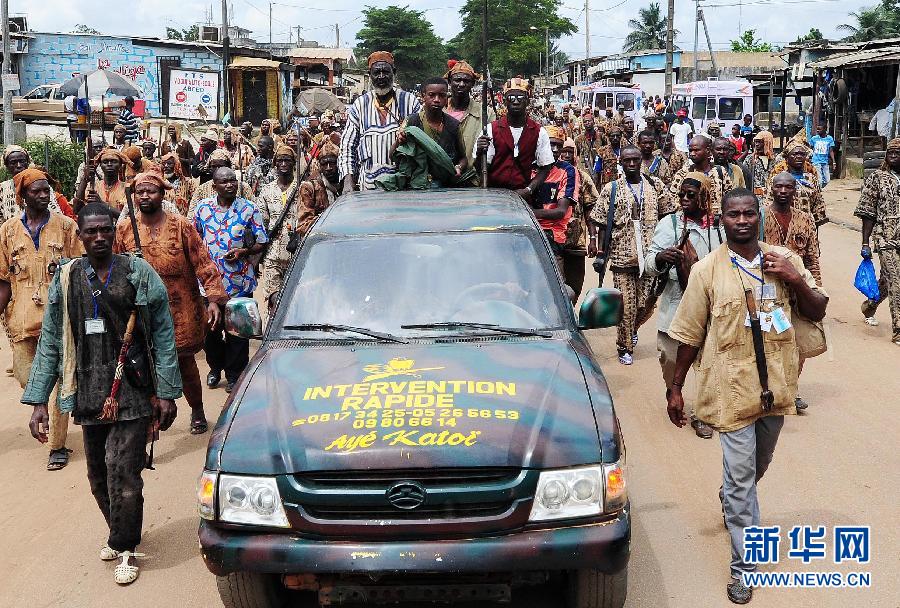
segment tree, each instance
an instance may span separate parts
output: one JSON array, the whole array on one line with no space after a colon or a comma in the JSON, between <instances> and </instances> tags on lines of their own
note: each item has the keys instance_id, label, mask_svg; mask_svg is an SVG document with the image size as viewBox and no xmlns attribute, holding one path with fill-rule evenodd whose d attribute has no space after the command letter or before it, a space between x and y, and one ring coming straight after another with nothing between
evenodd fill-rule
<instances>
[{"instance_id":1,"label":"tree","mask_svg":"<svg viewBox=\"0 0 900 608\"><path fill-rule=\"evenodd\" d=\"M771 44L763 42L755 38L755 29L751 29L743 32L738 40L730 40L732 52L772 52L775 50Z\"/></svg>"},{"instance_id":2,"label":"tree","mask_svg":"<svg viewBox=\"0 0 900 608\"><path fill-rule=\"evenodd\" d=\"M394 56L398 82L405 88L411 88L428 78L441 75L446 72L446 54L443 42L434 32L431 23L424 18L424 13L406 7L390 6L383 8L368 6L363 10L364 24L356 36L358 43L356 50L357 57L365 58L371 53L378 50L390 51Z\"/></svg>"},{"instance_id":3,"label":"tree","mask_svg":"<svg viewBox=\"0 0 900 608\"><path fill-rule=\"evenodd\" d=\"M175 28L166 27L166 39L188 41L199 41L199 25L194 25L187 29L180 30Z\"/></svg>"},{"instance_id":4,"label":"tree","mask_svg":"<svg viewBox=\"0 0 900 608\"><path fill-rule=\"evenodd\" d=\"M802 44L807 42L820 41L825 39L819 29L812 27L807 34L798 37L792 44Z\"/></svg>"},{"instance_id":5,"label":"tree","mask_svg":"<svg viewBox=\"0 0 900 608\"><path fill-rule=\"evenodd\" d=\"M571 20L557 14L562 4L561 0L532 0L522 3L512 0L492 0L488 15L489 65L492 77L504 79L516 75L527 75L540 73L540 60L546 52L546 37L548 33L551 43L551 65L560 60L552 51L552 43L562 37L576 32L577 28ZM482 46L482 12L483 0L467 0L460 10L461 32L449 42L450 46L478 70L482 70L484 65Z\"/></svg>"},{"instance_id":6,"label":"tree","mask_svg":"<svg viewBox=\"0 0 900 608\"><path fill-rule=\"evenodd\" d=\"M77 24L74 29L72 33L79 34L86 34L99 35L100 33L99 31L84 24Z\"/></svg>"},{"instance_id":7,"label":"tree","mask_svg":"<svg viewBox=\"0 0 900 608\"><path fill-rule=\"evenodd\" d=\"M630 19L628 23L632 30L626 37L623 50L629 52L665 48L666 42L667 18L661 14L660 4L651 2L649 7L639 9L639 19ZM677 36L678 32L673 32Z\"/></svg>"},{"instance_id":8,"label":"tree","mask_svg":"<svg viewBox=\"0 0 900 608\"><path fill-rule=\"evenodd\" d=\"M849 13L855 20L856 24L841 24L837 26L837 30L848 33L845 41L861 42L891 37L900 35L900 8L898 8L896 0L882 0L881 4L871 7L864 7L859 11Z\"/></svg>"}]
</instances>

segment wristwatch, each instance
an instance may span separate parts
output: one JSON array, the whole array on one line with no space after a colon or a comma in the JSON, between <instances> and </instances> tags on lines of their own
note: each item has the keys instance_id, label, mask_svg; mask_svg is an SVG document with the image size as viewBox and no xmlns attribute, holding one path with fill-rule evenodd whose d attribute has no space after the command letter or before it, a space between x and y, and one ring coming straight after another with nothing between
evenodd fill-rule
<instances>
[{"instance_id":1,"label":"wristwatch","mask_svg":"<svg viewBox=\"0 0 900 608\"><path fill-rule=\"evenodd\" d=\"M532 193L532 189L531 189L530 185L526 185L526 186L524 189L528 192L526 193L530 194Z\"/></svg>"}]
</instances>

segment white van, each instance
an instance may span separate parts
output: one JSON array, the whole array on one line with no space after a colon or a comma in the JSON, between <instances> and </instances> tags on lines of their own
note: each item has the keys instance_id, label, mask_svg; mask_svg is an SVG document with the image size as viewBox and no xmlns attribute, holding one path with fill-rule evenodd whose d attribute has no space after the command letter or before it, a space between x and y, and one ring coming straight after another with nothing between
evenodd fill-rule
<instances>
[{"instance_id":1,"label":"white van","mask_svg":"<svg viewBox=\"0 0 900 608\"><path fill-rule=\"evenodd\" d=\"M682 108L686 108L697 132L705 132L708 125L714 122L720 125L724 137L729 135L733 124L741 125L745 114L754 115L753 100L753 88L751 83L745 80L722 81L712 78L708 80L678 84L673 87L673 111L677 113Z\"/></svg>"},{"instance_id":2,"label":"white van","mask_svg":"<svg viewBox=\"0 0 900 608\"><path fill-rule=\"evenodd\" d=\"M630 85L622 84L616 84L613 79L607 79L581 88L576 92L577 99L582 108L587 107L593 107L594 114L605 115L606 108L611 108L615 115L619 105L624 105L626 116L630 116L634 120L636 127L641 124L640 118L644 95L639 84Z\"/></svg>"}]
</instances>

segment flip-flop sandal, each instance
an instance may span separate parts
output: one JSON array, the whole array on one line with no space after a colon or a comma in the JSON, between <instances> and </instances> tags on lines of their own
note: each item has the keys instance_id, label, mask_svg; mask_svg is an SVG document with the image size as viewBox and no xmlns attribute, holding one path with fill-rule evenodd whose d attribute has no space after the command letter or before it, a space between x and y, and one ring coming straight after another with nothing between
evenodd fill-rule
<instances>
[{"instance_id":1,"label":"flip-flop sandal","mask_svg":"<svg viewBox=\"0 0 900 608\"><path fill-rule=\"evenodd\" d=\"M52 471L63 469L68 464L69 458L69 454L72 450L65 448L58 449L52 450L51 449L47 466L47 470Z\"/></svg>"},{"instance_id":2,"label":"flip-flop sandal","mask_svg":"<svg viewBox=\"0 0 900 608\"><path fill-rule=\"evenodd\" d=\"M146 554L124 551L119 553L122 560L114 569L114 579L117 584L122 585L127 585L132 583L138 578L139 572L139 567L128 563L130 557L144 557Z\"/></svg>"},{"instance_id":3,"label":"flip-flop sandal","mask_svg":"<svg viewBox=\"0 0 900 608\"><path fill-rule=\"evenodd\" d=\"M99 556L102 561L112 561L118 559L120 555L120 552L111 548L107 545L105 545L100 549Z\"/></svg>"},{"instance_id":4,"label":"flip-flop sandal","mask_svg":"<svg viewBox=\"0 0 900 608\"><path fill-rule=\"evenodd\" d=\"M190 434L195 435L205 434L208 430L208 423L205 419L203 420L192 420L190 423Z\"/></svg>"}]
</instances>

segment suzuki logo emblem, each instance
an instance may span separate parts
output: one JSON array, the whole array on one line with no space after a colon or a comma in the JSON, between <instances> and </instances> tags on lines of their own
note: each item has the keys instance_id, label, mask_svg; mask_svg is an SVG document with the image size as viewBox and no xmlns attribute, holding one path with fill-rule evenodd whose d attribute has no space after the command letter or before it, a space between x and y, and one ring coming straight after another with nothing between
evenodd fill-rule
<instances>
[{"instance_id":1,"label":"suzuki logo emblem","mask_svg":"<svg viewBox=\"0 0 900 608\"><path fill-rule=\"evenodd\" d=\"M425 501L426 495L426 490L422 485L414 481L404 481L395 484L387 490L386 497L389 503L398 509L409 510L415 509L422 505Z\"/></svg>"}]
</instances>

